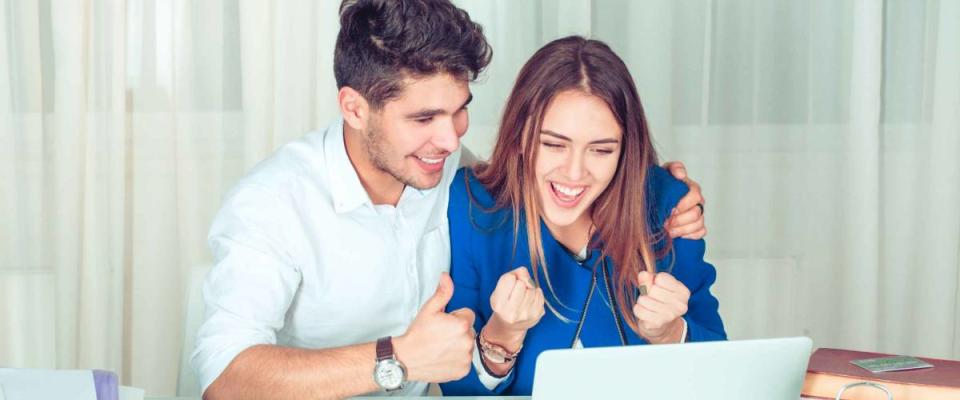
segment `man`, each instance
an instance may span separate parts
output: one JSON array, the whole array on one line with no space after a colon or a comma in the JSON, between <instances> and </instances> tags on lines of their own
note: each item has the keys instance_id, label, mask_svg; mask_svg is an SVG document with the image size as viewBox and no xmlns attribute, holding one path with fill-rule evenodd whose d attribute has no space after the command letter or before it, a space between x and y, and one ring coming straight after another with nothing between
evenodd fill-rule
<instances>
[{"instance_id":1,"label":"man","mask_svg":"<svg viewBox=\"0 0 960 400\"><path fill-rule=\"evenodd\" d=\"M341 117L323 132L313 132L283 147L244 177L228 195L210 230L209 241L217 263L203 286L206 314L191 362L198 373L205 398L338 398L375 392L422 396L429 382L445 382L463 377L470 369L474 350L473 313L467 309L444 312L454 289L448 275L450 251L446 211L450 179L460 163L459 140L468 127L469 84L488 65L492 53L479 26L446 0L346 0L341 6L341 24L334 60ZM699 189L694 186L673 226L673 235L703 235Z\"/></svg>"}]
</instances>

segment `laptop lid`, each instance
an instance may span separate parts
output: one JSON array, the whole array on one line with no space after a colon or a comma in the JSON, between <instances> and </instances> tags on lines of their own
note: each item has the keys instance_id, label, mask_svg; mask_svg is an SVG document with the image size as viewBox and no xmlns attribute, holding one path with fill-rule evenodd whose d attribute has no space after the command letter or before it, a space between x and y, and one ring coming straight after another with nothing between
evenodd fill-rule
<instances>
[{"instance_id":1,"label":"laptop lid","mask_svg":"<svg viewBox=\"0 0 960 400\"><path fill-rule=\"evenodd\" d=\"M628 394L631 398L650 399L799 399L812 347L812 339L805 337L707 342L679 344L552 350L541 353L537 360L532 399L585 398L621 398Z\"/></svg>"}]
</instances>

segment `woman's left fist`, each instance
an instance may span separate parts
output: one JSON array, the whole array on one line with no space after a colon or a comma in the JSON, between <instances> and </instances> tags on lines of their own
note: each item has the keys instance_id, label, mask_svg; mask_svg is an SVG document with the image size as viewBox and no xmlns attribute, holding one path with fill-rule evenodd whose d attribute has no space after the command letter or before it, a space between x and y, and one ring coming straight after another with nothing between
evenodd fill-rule
<instances>
[{"instance_id":1,"label":"woman's left fist","mask_svg":"<svg viewBox=\"0 0 960 400\"><path fill-rule=\"evenodd\" d=\"M646 287L646 295L640 295L637 299L633 311L638 323L639 333L652 344L673 343L681 342L685 324L682 317L687 313L690 291L686 286L668 273L662 272L654 275L647 271L643 271L638 274L638 285Z\"/></svg>"}]
</instances>

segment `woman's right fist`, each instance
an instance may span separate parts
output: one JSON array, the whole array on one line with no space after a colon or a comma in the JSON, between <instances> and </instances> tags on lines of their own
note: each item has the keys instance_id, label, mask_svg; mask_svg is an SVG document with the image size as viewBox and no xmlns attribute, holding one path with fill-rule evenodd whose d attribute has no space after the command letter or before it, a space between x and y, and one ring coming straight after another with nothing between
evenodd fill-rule
<instances>
[{"instance_id":1,"label":"woman's right fist","mask_svg":"<svg viewBox=\"0 0 960 400\"><path fill-rule=\"evenodd\" d=\"M520 267L502 275L499 280L490 298L493 315L491 322L496 319L496 325L499 335L523 335L529 329L536 325L544 314L544 295L542 289L535 286L526 267Z\"/></svg>"}]
</instances>

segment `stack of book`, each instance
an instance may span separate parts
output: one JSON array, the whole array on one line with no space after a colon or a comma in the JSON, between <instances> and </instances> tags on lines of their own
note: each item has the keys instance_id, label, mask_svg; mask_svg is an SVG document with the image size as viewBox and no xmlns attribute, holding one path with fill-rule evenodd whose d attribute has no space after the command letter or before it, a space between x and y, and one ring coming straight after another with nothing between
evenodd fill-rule
<instances>
[{"instance_id":1,"label":"stack of book","mask_svg":"<svg viewBox=\"0 0 960 400\"><path fill-rule=\"evenodd\" d=\"M840 389L845 385L860 382L871 382L882 386L887 389L895 400L922 399L960 399L960 361L955 361L924 358L900 357L893 359L887 354L874 353L824 348L815 351L810 360L802 394L807 398L825 398L834 399ZM884 391L875 387L865 386L858 386L845 390L842 399L885 400L889 397ZM871 372L871 370L886 370L886 372ZM858 366L854 361L864 366Z\"/></svg>"}]
</instances>

